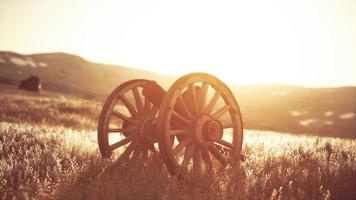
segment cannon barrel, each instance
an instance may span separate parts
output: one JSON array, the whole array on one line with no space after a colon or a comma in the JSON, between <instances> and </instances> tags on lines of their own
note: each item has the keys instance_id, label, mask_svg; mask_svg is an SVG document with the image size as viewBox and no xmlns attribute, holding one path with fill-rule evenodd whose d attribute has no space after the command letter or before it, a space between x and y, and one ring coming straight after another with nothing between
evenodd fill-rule
<instances>
[{"instance_id":1,"label":"cannon barrel","mask_svg":"<svg viewBox=\"0 0 356 200\"><path fill-rule=\"evenodd\" d=\"M154 81L150 81L150 82L146 84L143 88L142 94L151 102L156 106L159 108L164 97L165 97L166 93L166 92L158 83ZM184 108L183 102L182 102L178 100L175 105L175 106L174 110L179 114L182 116L186 117L187 115Z\"/></svg>"},{"instance_id":2,"label":"cannon barrel","mask_svg":"<svg viewBox=\"0 0 356 200\"><path fill-rule=\"evenodd\" d=\"M149 81L143 88L143 89L142 93L144 97L149 99L150 103L151 101L155 106L159 108L163 99L166 94L166 92L158 83L154 81Z\"/></svg>"}]
</instances>

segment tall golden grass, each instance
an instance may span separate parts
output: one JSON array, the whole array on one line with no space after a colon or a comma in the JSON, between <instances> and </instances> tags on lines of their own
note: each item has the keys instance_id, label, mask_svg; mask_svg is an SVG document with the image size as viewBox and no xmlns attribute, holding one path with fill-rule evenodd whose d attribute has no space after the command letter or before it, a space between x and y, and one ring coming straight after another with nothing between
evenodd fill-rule
<instances>
[{"instance_id":1,"label":"tall golden grass","mask_svg":"<svg viewBox=\"0 0 356 200\"><path fill-rule=\"evenodd\" d=\"M239 173L234 175L228 167L222 175L215 179L208 176L186 182L181 181L169 175L158 155L153 155L148 161L136 163L124 163L118 164L111 160L102 159L98 151L95 128L101 104L94 101L66 98L5 93L0 95L0 199L184 199L356 199L356 145L355 140L309 136L305 135L299 136L262 131L249 130L245 131L243 152L247 160L241 164Z\"/></svg>"}]
</instances>

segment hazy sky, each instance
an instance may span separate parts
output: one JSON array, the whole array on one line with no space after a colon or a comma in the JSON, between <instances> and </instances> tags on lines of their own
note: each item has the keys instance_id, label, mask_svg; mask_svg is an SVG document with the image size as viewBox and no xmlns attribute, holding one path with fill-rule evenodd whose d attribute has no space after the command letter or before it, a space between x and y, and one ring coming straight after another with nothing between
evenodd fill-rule
<instances>
[{"instance_id":1,"label":"hazy sky","mask_svg":"<svg viewBox=\"0 0 356 200\"><path fill-rule=\"evenodd\" d=\"M164 73L181 75L188 72L201 71L212 73L229 82L242 83L274 82L312 86L327 86L356 85L356 0L251 0L213 1L203 0L199 1L141 0L112 1L104 0L99 1L79 0L0 0L0 50L8 50L24 53L32 53L61 51L80 55L92 61L119 64Z\"/></svg>"}]
</instances>

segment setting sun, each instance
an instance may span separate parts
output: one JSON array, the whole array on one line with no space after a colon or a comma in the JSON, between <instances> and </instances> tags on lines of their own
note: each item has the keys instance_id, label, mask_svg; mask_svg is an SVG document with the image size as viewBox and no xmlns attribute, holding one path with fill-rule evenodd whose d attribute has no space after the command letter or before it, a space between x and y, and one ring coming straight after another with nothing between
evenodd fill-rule
<instances>
[{"instance_id":1,"label":"setting sun","mask_svg":"<svg viewBox=\"0 0 356 200\"><path fill-rule=\"evenodd\" d=\"M0 2L0 48L25 53L62 51L80 55L92 61L115 64L144 69L160 73L180 75L195 71L202 71L214 74L229 82L242 84L261 83L283 83L310 86L339 86L356 84L356 2L351 0L333 1L265 1L261 0L249 1L100 1L35 1L12 1L6 0Z\"/></svg>"}]
</instances>

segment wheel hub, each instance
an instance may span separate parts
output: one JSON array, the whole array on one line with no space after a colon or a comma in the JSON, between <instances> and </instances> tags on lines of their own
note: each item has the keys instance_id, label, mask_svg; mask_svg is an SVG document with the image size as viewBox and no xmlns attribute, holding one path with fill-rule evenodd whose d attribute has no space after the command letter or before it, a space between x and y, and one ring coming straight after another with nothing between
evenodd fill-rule
<instances>
[{"instance_id":1,"label":"wheel hub","mask_svg":"<svg viewBox=\"0 0 356 200\"><path fill-rule=\"evenodd\" d=\"M155 128L155 120L156 119L152 118L145 117L138 120L137 119L135 124L130 124L126 122L123 123L123 126L122 126L125 131L123 133L125 137L130 136L128 135L136 134L139 140L143 143L147 144L151 144L157 141L155 133L156 133Z\"/></svg>"},{"instance_id":2,"label":"wheel hub","mask_svg":"<svg viewBox=\"0 0 356 200\"><path fill-rule=\"evenodd\" d=\"M222 138L223 134L223 129L222 125L219 121L214 119L214 118L207 114L202 114L204 115L199 116L195 122L194 125L194 134L196 141L197 139L198 144L203 144L208 141L212 141L214 142L218 141Z\"/></svg>"},{"instance_id":3,"label":"wheel hub","mask_svg":"<svg viewBox=\"0 0 356 200\"><path fill-rule=\"evenodd\" d=\"M155 139L156 138L154 134L155 134L154 121L156 119L152 118L145 118L141 120L138 126L138 134L141 141L147 144L151 144L154 143Z\"/></svg>"}]
</instances>

